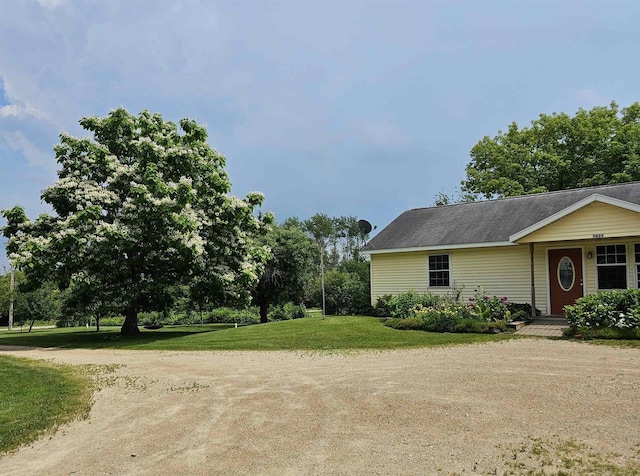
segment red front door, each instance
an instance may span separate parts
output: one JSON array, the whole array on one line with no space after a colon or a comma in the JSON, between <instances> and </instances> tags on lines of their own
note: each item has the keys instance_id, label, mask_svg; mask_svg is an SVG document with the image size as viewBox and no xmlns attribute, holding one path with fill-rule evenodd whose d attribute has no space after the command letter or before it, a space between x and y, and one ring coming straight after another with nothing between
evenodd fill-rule
<instances>
[{"instance_id":1,"label":"red front door","mask_svg":"<svg viewBox=\"0 0 640 476\"><path fill-rule=\"evenodd\" d=\"M563 307L566 305L574 304L577 299L583 296L582 250L579 248L572 248L568 249L556 249L548 251L550 299L551 303L551 314L563 314Z\"/></svg>"}]
</instances>

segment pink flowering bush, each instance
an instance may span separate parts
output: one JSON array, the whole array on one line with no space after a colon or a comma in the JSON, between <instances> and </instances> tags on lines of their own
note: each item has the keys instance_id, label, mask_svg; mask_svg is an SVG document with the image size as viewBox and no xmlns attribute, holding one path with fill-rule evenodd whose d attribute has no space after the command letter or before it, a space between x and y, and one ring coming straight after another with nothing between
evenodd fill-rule
<instances>
[{"instance_id":1,"label":"pink flowering bush","mask_svg":"<svg viewBox=\"0 0 640 476\"><path fill-rule=\"evenodd\" d=\"M500 297L486 295L480 289L473 297L469 298L469 306L477 317L482 320L491 322L500 321L507 321L510 319L511 315L507 305L507 297L505 296Z\"/></svg>"}]
</instances>

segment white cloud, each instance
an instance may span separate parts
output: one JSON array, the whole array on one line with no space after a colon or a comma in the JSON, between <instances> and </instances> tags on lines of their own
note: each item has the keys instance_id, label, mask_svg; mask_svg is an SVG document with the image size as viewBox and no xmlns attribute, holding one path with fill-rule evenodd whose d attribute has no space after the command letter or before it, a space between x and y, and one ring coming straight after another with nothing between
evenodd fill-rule
<instances>
[{"instance_id":1,"label":"white cloud","mask_svg":"<svg viewBox=\"0 0 640 476\"><path fill-rule=\"evenodd\" d=\"M40 167L51 171L55 170L56 163L51 154L43 151L30 140L26 136L25 134L19 131L2 133L2 139L12 148L21 151L24 156L28 161L30 166L35 167Z\"/></svg>"},{"instance_id":2,"label":"white cloud","mask_svg":"<svg viewBox=\"0 0 640 476\"><path fill-rule=\"evenodd\" d=\"M9 105L0 106L0 118L14 117L17 118L23 118L27 116L30 116L41 119L45 119L45 115L39 111L35 108L30 106L22 106L14 104L7 104Z\"/></svg>"}]
</instances>

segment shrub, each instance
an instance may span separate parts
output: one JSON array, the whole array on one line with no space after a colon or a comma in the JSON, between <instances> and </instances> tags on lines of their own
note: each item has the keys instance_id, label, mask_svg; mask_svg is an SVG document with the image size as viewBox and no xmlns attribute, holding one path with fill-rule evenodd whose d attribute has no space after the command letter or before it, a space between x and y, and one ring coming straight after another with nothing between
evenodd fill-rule
<instances>
[{"instance_id":1,"label":"shrub","mask_svg":"<svg viewBox=\"0 0 640 476\"><path fill-rule=\"evenodd\" d=\"M390 293L379 297L374 308L375 315L381 317L391 317L392 313L394 297Z\"/></svg>"},{"instance_id":2,"label":"shrub","mask_svg":"<svg viewBox=\"0 0 640 476\"><path fill-rule=\"evenodd\" d=\"M507 297L505 296L499 298L496 296L490 296L483 293L481 289L471 298L469 298L469 304L479 319L486 321L497 321L510 319L511 314L507 306Z\"/></svg>"},{"instance_id":3,"label":"shrub","mask_svg":"<svg viewBox=\"0 0 640 476\"><path fill-rule=\"evenodd\" d=\"M432 308L415 317L422 321L422 326L424 330L432 332L452 332L456 326L457 321L460 319L455 313L450 310Z\"/></svg>"},{"instance_id":4,"label":"shrub","mask_svg":"<svg viewBox=\"0 0 640 476\"><path fill-rule=\"evenodd\" d=\"M527 303L522 304L518 303L510 302L505 303L511 315L511 320L531 320L531 312L532 308L531 304ZM536 308L535 313L536 316L541 316L541 311Z\"/></svg>"},{"instance_id":5,"label":"shrub","mask_svg":"<svg viewBox=\"0 0 640 476\"><path fill-rule=\"evenodd\" d=\"M259 322L259 313L257 308L253 307L245 309L235 309L226 307L222 307L204 313L203 318L203 323L230 323L253 324Z\"/></svg>"},{"instance_id":6,"label":"shrub","mask_svg":"<svg viewBox=\"0 0 640 476\"><path fill-rule=\"evenodd\" d=\"M124 321L124 317L120 316L115 316L111 317L106 317L102 318L99 320L100 326L118 326L118 327L122 326L122 325Z\"/></svg>"},{"instance_id":7,"label":"shrub","mask_svg":"<svg viewBox=\"0 0 640 476\"><path fill-rule=\"evenodd\" d=\"M437 331L436 328L445 329L449 328L448 317L436 317L432 319L420 319L415 317L403 318L390 318L385 321L385 326L400 330L416 330L434 332L473 333L494 333L507 331L507 323L503 321L489 322L471 318L455 318L455 324L448 330Z\"/></svg>"},{"instance_id":8,"label":"shrub","mask_svg":"<svg viewBox=\"0 0 640 476\"><path fill-rule=\"evenodd\" d=\"M570 328L575 329L581 328L588 329L608 328L627 329L636 329L640 327L640 289L628 289L626 290L613 290L601 291L592 295L588 295L578 299L575 305L565 306L565 312Z\"/></svg>"},{"instance_id":9,"label":"shrub","mask_svg":"<svg viewBox=\"0 0 640 476\"><path fill-rule=\"evenodd\" d=\"M303 318L307 316L306 309L304 306L294 304L290 302L280 306L274 306L270 312L268 317L270 321L275 321L295 319Z\"/></svg>"},{"instance_id":10,"label":"shrub","mask_svg":"<svg viewBox=\"0 0 640 476\"><path fill-rule=\"evenodd\" d=\"M447 300L451 300L451 298L445 298L428 293L420 294L413 290L394 296L386 295L379 298L376 304L375 311L378 316L383 317L406 318L410 317L413 308L419 305L425 308L434 306L438 303Z\"/></svg>"},{"instance_id":11,"label":"shrub","mask_svg":"<svg viewBox=\"0 0 640 476\"><path fill-rule=\"evenodd\" d=\"M412 290L401 294L395 297L395 301L393 302L392 317L397 317L404 318L408 317L412 314L412 310L417 306L421 306L425 308L434 307L445 298L428 293L420 294Z\"/></svg>"},{"instance_id":12,"label":"shrub","mask_svg":"<svg viewBox=\"0 0 640 476\"><path fill-rule=\"evenodd\" d=\"M325 301L327 314L336 314L340 315L355 314L368 315L372 313L369 276L369 263L348 262L342 264L336 269L331 269L325 273ZM319 277L315 277L308 295L305 299L305 303L310 307L322 307L322 289Z\"/></svg>"}]
</instances>

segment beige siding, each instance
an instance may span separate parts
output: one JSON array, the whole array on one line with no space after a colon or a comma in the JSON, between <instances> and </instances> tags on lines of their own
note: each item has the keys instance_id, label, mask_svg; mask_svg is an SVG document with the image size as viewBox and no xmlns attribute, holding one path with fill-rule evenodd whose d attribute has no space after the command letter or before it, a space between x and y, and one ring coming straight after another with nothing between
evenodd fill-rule
<instances>
[{"instance_id":1,"label":"beige siding","mask_svg":"<svg viewBox=\"0 0 640 476\"><path fill-rule=\"evenodd\" d=\"M518 245L487 248L476 248L451 250L377 254L371 255L372 295L372 305L381 296L387 294L398 294L412 289L418 292L430 292L436 294L453 294L457 290L461 290L461 296L465 300L472 296L480 286L487 294L507 297L512 302L531 303L530 260L529 244ZM548 250L562 248L581 248L582 254L584 291L587 295L597 292L596 246L610 244L626 244L627 254L628 287L637 287L634 256L634 243L640 243L640 236L636 228L636 236L627 238L588 240L577 240L534 244L534 268L536 292L536 306L544 314L549 313L548 304ZM428 254L448 254L450 258L451 278L452 286L448 288L428 288ZM587 252L592 252L592 258L587 258Z\"/></svg>"},{"instance_id":2,"label":"beige siding","mask_svg":"<svg viewBox=\"0 0 640 476\"><path fill-rule=\"evenodd\" d=\"M530 302L530 269L529 246L515 246L450 250L430 252L414 252L379 254L372 254L371 259L372 293L372 303L376 302L379 297L386 294L397 294L411 290L443 295L452 294L457 290L461 290L463 299L473 296L477 289L481 288L488 294L504 296L515 302ZM450 255L451 282L452 286L447 288L428 288L428 254L446 254Z\"/></svg>"},{"instance_id":3,"label":"beige siding","mask_svg":"<svg viewBox=\"0 0 640 476\"><path fill-rule=\"evenodd\" d=\"M371 274L372 304L374 304L380 296L387 294L395 295L412 289L418 292L427 292L427 252L408 252L403 253L375 254L371 256Z\"/></svg>"},{"instance_id":4,"label":"beige siding","mask_svg":"<svg viewBox=\"0 0 640 476\"><path fill-rule=\"evenodd\" d=\"M462 295L465 299L472 296L478 288L482 288L485 293L490 295L505 296L512 302L530 302L530 263L529 246L505 246L507 247L482 248L455 250L451 251L452 275L455 285L458 289L462 288Z\"/></svg>"},{"instance_id":5,"label":"beige siding","mask_svg":"<svg viewBox=\"0 0 640 476\"><path fill-rule=\"evenodd\" d=\"M600 202L594 202L575 212L549 225L518 240L519 243L581 240L593 239L594 235L601 235L605 238L616 237L625 237L638 235L640 228L640 213L635 212Z\"/></svg>"}]
</instances>

